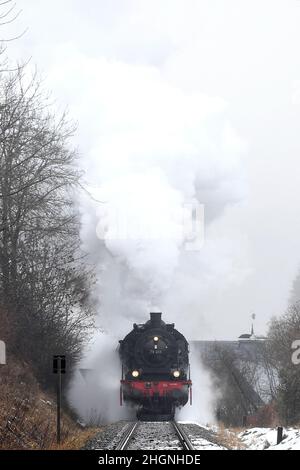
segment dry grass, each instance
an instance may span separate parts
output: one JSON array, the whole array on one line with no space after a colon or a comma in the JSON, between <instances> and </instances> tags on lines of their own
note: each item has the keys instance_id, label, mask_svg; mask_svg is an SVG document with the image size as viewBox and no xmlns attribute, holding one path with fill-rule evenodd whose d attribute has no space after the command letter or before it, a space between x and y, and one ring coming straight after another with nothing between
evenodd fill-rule
<instances>
[{"instance_id":1,"label":"dry grass","mask_svg":"<svg viewBox=\"0 0 300 470\"><path fill-rule=\"evenodd\" d=\"M216 432L218 439L220 442L222 444L226 447L230 449L239 450L245 449L245 445L242 442L238 437L239 433L245 430L244 428L225 428L224 424L220 424L218 425L218 429Z\"/></svg>"},{"instance_id":2,"label":"dry grass","mask_svg":"<svg viewBox=\"0 0 300 470\"><path fill-rule=\"evenodd\" d=\"M28 365L11 357L10 358L9 364L0 368L0 449L56 449L56 407L54 398L41 390ZM61 422L61 435L62 443L59 448L66 449L77 449L82 447L86 441L98 431L97 429L83 429L65 412L63 412Z\"/></svg>"},{"instance_id":3,"label":"dry grass","mask_svg":"<svg viewBox=\"0 0 300 470\"><path fill-rule=\"evenodd\" d=\"M79 430L71 435L60 445L54 443L48 448L51 450L77 450L83 448L86 443L87 442L91 439L98 433L102 430L98 428L89 428L85 430Z\"/></svg>"}]
</instances>

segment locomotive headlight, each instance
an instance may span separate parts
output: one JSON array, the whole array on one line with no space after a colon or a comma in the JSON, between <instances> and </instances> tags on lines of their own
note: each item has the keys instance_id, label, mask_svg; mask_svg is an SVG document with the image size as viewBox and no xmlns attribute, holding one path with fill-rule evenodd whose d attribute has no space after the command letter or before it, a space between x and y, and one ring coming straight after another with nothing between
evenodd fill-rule
<instances>
[{"instance_id":1,"label":"locomotive headlight","mask_svg":"<svg viewBox=\"0 0 300 470\"><path fill-rule=\"evenodd\" d=\"M180 371L176 370L174 372L173 370L173 375L176 379L177 378L180 376Z\"/></svg>"},{"instance_id":2,"label":"locomotive headlight","mask_svg":"<svg viewBox=\"0 0 300 470\"><path fill-rule=\"evenodd\" d=\"M154 342L158 342L159 340L160 339L156 336L153 338Z\"/></svg>"},{"instance_id":3,"label":"locomotive headlight","mask_svg":"<svg viewBox=\"0 0 300 470\"><path fill-rule=\"evenodd\" d=\"M139 371L135 370L132 371L132 375L135 379L136 378L139 376Z\"/></svg>"}]
</instances>

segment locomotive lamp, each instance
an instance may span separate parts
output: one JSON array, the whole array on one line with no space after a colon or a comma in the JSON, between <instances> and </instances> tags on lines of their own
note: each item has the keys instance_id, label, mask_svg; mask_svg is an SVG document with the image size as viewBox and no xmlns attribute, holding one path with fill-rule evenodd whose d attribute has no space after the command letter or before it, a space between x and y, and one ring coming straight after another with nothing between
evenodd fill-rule
<instances>
[{"instance_id":1,"label":"locomotive lamp","mask_svg":"<svg viewBox=\"0 0 300 470\"><path fill-rule=\"evenodd\" d=\"M173 372L173 376L176 378L178 378L180 375L180 371L176 370Z\"/></svg>"},{"instance_id":2,"label":"locomotive lamp","mask_svg":"<svg viewBox=\"0 0 300 470\"><path fill-rule=\"evenodd\" d=\"M139 371L135 370L132 371L132 375L135 379L136 378L139 376Z\"/></svg>"},{"instance_id":3,"label":"locomotive lamp","mask_svg":"<svg viewBox=\"0 0 300 470\"><path fill-rule=\"evenodd\" d=\"M160 339L156 336L153 338L154 342L158 342L159 340Z\"/></svg>"}]
</instances>

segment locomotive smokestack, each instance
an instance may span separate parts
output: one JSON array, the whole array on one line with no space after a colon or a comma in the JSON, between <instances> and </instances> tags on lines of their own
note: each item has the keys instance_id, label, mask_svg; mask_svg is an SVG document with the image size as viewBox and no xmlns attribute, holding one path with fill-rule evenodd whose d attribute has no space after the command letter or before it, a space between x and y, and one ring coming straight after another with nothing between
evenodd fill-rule
<instances>
[{"instance_id":1,"label":"locomotive smokestack","mask_svg":"<svg viewBox=\"0 0 300 470\"><path fill-rule=\"evenodd\" d=\"M158 327L160 326L162 321L161 319L162 313L160 312L151 312L150 315L150 319L151 323L154 327Z\"/></svg>"}]
</instances>

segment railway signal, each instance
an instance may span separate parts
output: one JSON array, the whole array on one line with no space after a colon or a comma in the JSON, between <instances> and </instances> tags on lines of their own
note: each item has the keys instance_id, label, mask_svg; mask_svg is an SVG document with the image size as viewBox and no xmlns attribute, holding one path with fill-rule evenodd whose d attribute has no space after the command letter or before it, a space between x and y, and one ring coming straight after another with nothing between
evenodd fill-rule
<instances>
[{"instance_id":1,"label":"railway signal","mask_svg":"<svg viewBox=\"0 0 300 470\"><path fill-rule=\"evenodd\" d=\"M61 440L61 399L62 383L62 379L61 374L65 374L66 372L66 359L65 355L54 355L53 358L53 373L58 375L57 376L57 443L60 444Z\"/></svg>"},{"instance_id":2,"label":"railway signal","mask_svg":"<svg viewBox=\"0 0 300 470\"><path fill-rule=\"evenodd\" d=\"M65 374L66 370L66 359L64 355L56 355L54 356L53 357L53 373L56 374L60 373Z\"/></svg>"}]
</instances>

